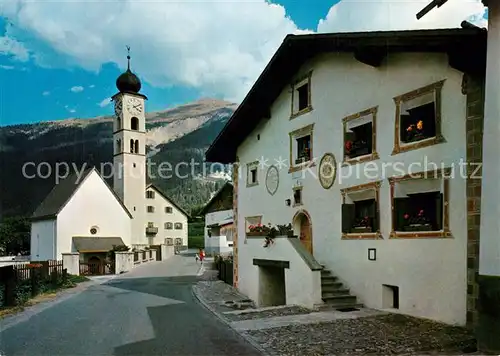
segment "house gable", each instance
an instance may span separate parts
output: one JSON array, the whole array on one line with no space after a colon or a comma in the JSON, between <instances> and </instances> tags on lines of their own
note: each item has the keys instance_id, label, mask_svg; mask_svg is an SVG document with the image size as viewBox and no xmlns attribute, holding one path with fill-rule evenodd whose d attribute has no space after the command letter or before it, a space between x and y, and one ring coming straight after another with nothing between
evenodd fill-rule
<instances>
[{"instance_id":1,"label":"house gable","mask_svg":"<svg viewBox=\"0 0 500 356\"><path fill-rule=\"evenodd\" d=\"M210 200L202 209L199 214L203 215L218 211L231 210L233 207L233 186L231 182L226 182L223 186Z\"/></svg>"},{"instance_id":2,"label":"house gable","mask_svg":"<svg viewBox=\"0 0 500 356\"><path fill-rule=\"evenodd\" d=\"M373 68L380 68L389 53L442 53L448 55L449 66L460 71L480 74L485 72L487 32L473 27L466 29L451 29L346 33L303 35L288 35L241 104L206 152L206 160L210 162L231 163L235 162L237 149L241 144L263 119L271 117L270 108L286 87L292 84L294 78L303 64L321 54L330 53L342 53L351 54L357 61Z\"/></svg>"},{"instance_id":3,"label":"house gable","mask_svg":"<svg viewBox=\"0 0 500 356\"><path fill-rule=\"evenodd\" d=\"M76 172L70 175L54 186L54 187L47 196L37 208L32 216L32 221L35 221L51 219L55 219L85 182L92 174L96 174L99 178L106 186L107 188L129 216L131 219L132 216L121 200L94 167L80 172Z\"/></svg>"},{"instance_id":4,"label":"house gable","mask_svg":"<svg viewBox=\"0 0 500 356\"><path fill-rule=\"evenodd\" d=\"M188 219L190 219L190 214L181 207L170 198L158 188L154 185L150 184L146 186L146 191L151 190L153 190L158 194L182 214Z\"/></svg>"}]
</instances>

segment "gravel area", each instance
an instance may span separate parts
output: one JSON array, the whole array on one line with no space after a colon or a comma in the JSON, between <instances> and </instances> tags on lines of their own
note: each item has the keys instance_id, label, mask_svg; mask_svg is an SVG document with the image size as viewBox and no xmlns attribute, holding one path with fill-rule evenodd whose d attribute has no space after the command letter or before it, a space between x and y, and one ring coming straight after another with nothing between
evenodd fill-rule
<instances>
[{"instance_id":1,"label":"gravel area","mask_svg":"<svg viewBox=\"0 0 500 356\"><path fill-rule=\"evenodd\" d=\"M258 319L269 318L273 317L291 315L308 314L313 312L313 310L296 306L291 306L293 307L288 307L275 309L271 310L257 311L249 313L237 314L239 315L233 314L225 314L224 317L230 321L237 321Z\"/></svg>"},{"instance_id":2,"label":"gravel area","mask_svg":"<svg viewBox=\"0 0 500 356\"><path fill-rule=\"evenodd\" d=\"M266 349L283 356L358 355L411 355L432 354L461 355L475 351L475 342L471 333L463 328L450 326L426 320L414 318L397 314L389 314L380 316L355 319L346 319L327 323L303 325L295 325L259 331L248 331L247 333Z\"/></svg>"}]
</instances>

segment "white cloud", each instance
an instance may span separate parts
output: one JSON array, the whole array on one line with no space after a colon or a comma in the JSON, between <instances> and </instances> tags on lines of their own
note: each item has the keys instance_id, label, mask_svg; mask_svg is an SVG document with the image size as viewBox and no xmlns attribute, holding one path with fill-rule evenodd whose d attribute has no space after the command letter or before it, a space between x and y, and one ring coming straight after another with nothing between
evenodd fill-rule
<instances>
[{"instance_id":1,"label":"white cloud","mask_svg":"<svg viewBox=\"0 0 500 356\"><path fill-rule=\"evenodd\" d=\"M100 107L104 107L108 106L111 102L111 99L110 98L106 98L104 99L96 105L99 105Z\"/></svg>"},{"instance_id":2,"label":"white cloud","mask_svg":"<svg viewBox=\"0 0 500 356\"><path fill-rule=\"evenodd\" d=\"M87 87L89 88L95 88L95 85L91 85L89 86Z\"/></svg>"},{"instance_id":3,"label":"white cloud","mask_svg":"<svg viewBox=\"0 0 500 356\"><path fill-rule=\"evenodd\" d=\"M23 46L33 52L32 56L37 63L56 65L76 65L90 71L99 71L103 64L111 62L117 63L123 71L126 66L126 54L125 45L131 45L132 70L137 72L143 80L156 87L168 87L174 85L185 85L194 87L207 96L222 95L225 100L241 101L287 34L312 32L300 30L291 19L287 18L283 7L264 0L226 0L182 1L174 0L152 1L126 0L120 2L87 0L75 1L11 0L0 8L0 16L8 17L13 24L6 33L10 38L25 39ZM462 20L473 14L483 13L484 9L480 0L454 0L431 12L419 22L414 16L431 0L343 0L329 11L327 18L318 23L318 32L376 30L442 27L459 27ZM24 36L20 29L32 36ZM36 43L27 38L36 38ZM51 48L50 52L40 48Z\"/></svg>"},{"instance_id":4,"label":"white cloud","mask_svg":"<svg viewBox=\"0 0 500 356\"><path fill-rule=\"evenodd\" d=\"M81 92L85 89L81 86L74 86L69 90L75 93Z\"/></svg>"},{"instance_id":5,"label":"white cloud","mask_svg":"<svg viewBox=\"0 0 500 356\"><path fill-rule=\"evenodd\" d=\"M184 85L192 86L210 94L220 93L227 99L241 100L283 40L286 34L300 32L292 20L287 18L283 7L263 0L231 1L208 0L202 1L103 1L47 1L35 0L29 1L13 0L0 10L0 14L9 18L15 25L10 34L18 28L36 34L37 40L51 47L59 57L59 62L62 57L88 70L99 70L102 64L109 62L118 63L123 70L126 66L126 45L131 45L132 69L153 86ZM36 45L31 42L25 42L29 49Z\"/></svg>"},{"instance_id":6,"label":"white cloud","mask_svg":"<svg viewBox=\"0 0 500 356\"><path fill-rule=\"evenodd\" d=\"M0 65L0 69L8 70L12 70L16 68L14 66L6 65Z\"/></svg>"},{"instance_id":7,"label":"white cloud","mask_svg":"<svg viewBox=\"0 0 500 356\"><path fill-rule=\"evenodd\" d=\"M74 109L69 109L68 111L71 113L75 113L77 111Z\"/></svg>"},{"instance_id":8,"label":"white cloud","mask_svg":"<svg viewBox=\"0 0 500 356\"><path fill-rule=\"evenodd\" d=\"M436 28L458 28L464 19L485 28L488 22L483 18L486 9L480 0L457 0L449 1L440 8L435 8L420 20L416 20L416 14L428 4L430 0L343 0L331 8L325 19L321 20L318 25L318 32L339 32L362 31L393 30L427 29Z\"/></svg>"},{"instance_id":9,"label":"white cloud","mask_svg":"<svg viewBox=\"0 0 500 356\"><path fill-rule=\"evenodd\" d=\"M29 57L29 52L24 45L24 44L8 36L0 36L0 55L10 56L16 60L24 62L28 61ZM2 9L0 6L0 15Z\"/></svg>"},{"instance_id":10,"label":"white cloud","mask_svg":"<svg viewBox=\"0 0 500 356\"><path fill-rule=\"evenodd\" d=\"M45 91L41 94L44 96L49 96L51 94L50 91Z\"/></svg>"}]
</instances>

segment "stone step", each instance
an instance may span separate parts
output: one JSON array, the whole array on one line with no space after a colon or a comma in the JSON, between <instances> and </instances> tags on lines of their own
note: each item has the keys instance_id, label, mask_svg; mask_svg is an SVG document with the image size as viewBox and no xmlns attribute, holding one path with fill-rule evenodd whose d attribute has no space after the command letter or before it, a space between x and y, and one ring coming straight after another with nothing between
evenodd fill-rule
<instances>
[{"instance_id":1,"label":"stone step","mask_svg":"<svg viewBox=\"0 0 500 356\"><path fill-rule=\"evenodd\" d=\"M335 281L325 280L321 282L321 287L322 291L333 290L335 290L343 288L343 283L338 281Z\"/></svg>"},{"instance_id":2,"label":"stone step","mask_svg":"<svg viewBox=\"0 0 500 356\"><path fill-rule=\"evenodd\" d=\"M329 291L322 290L322 298L326 298L334 296L349 295L349 289L343 288L339 288L341 289L331 290L327 290Z\"/></svg>"},{"instance_id":3,"label":"stone step","mask_svg":"<svg viewBox=\"0 0 500 356\"><path fill-rule=\"evenodd\" d=\"M325 303L325 304L315 306L315 310L320 311L328 311L340 309L351 308L360 309L364 307L364 305L360 303L356 303L346 304L337 305L329 303Z\"/></svg>"},{"instance_id":4,"label":"stone step","mask_svg":"<svg viewBox=\"0 0 500 356\"><path fill-rule=\"evenodd\" d=\"M322 275L321 278L321 284L323 284L325 282L335 282L339 279L335 276L331 275Z\"/></svg>"},{"instance_id":5,"label":"stone step","mask_svg":"<svg viewBox=\"0 0 500 356\"><path fill-rule=\"evenodd\" d=\"M345 306L347 304L355 304L357 303L357 299L356 297L349 294L345 294L341 295L334 295L326 297L322 297L322 299L325 303L339 305Z\"/></svg>"}]
</instances>

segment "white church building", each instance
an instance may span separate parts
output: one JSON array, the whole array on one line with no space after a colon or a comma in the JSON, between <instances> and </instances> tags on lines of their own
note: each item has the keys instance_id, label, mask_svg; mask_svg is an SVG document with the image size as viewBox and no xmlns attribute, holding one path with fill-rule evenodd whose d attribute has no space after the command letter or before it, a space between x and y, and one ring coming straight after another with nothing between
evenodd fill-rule
<instances>
[{"instance_id":1,"label":"white church building","mask_svg":"<svg viewBox=\"0 0 500 356\"><path fill-rule=\"evenodd\" d=\"M110 187L95 168L75 172L56 185L37 208L32 216L31 237L31 260L62 260L62 253L79 252L82 260L90 256L102 256L116 245L123 245L140 248L159 244L176 245L178 250L187 248L188 213L179 206L152 184L146 184L146 145L145 104L146 96L140 93L141 83L139 79L130 69L130 56L128 56L128 70L118 77L116 84L119 92L112 97L115 104L115 114L113 126L113 154L114 160L113 187Z\"/></svg>"}]
</instances>

